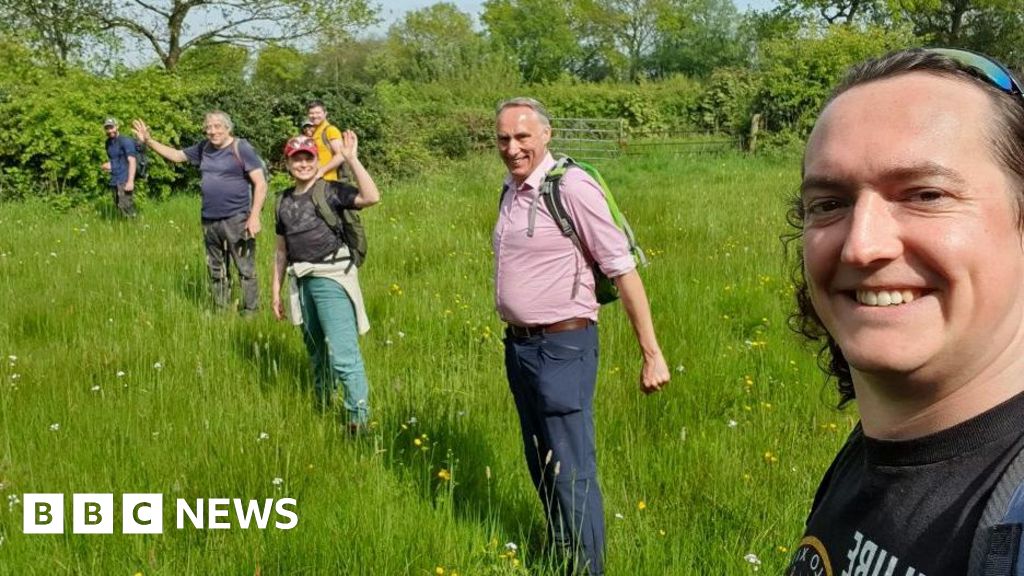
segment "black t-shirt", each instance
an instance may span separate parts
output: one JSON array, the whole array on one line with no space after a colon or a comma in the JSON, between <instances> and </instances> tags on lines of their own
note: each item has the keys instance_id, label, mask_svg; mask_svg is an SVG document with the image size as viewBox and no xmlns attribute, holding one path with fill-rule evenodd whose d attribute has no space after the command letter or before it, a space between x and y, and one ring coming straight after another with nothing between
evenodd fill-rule
<instances>
[{"instance_id":1,"label":"black t-shirt","mask_svg":"<svg viewBox=\"0 0 1024 576\"><path fill-rule=\"evenodd\" d=\"M879 576L962 576L966 574L972 539L988 498L999 478L1024 444L1024 393L964 423L922 438L906 441L883 441L865 437L858 423L818 488L804 535L785 574L792 576L805 576L821 574Z\"/></svg>"},{"instance_id":2,"label":"black t-shirt","mask_svg":"<svg viewBox=\"0 0 1024 576\"><path fill-rule=\"evenodd\" d=\"M285 191L277 208L276 219L276 233L285 238L288 262L320 262L334 253L342 246L343 242L317 213L311 195L311 190L301 194L295 194L293 190ZM346 183L334 182L326 182L327 186L326 195L329 205L337 211L354 208L354 201L358 193L358 188Z\"/></svg>"}]
</instances>

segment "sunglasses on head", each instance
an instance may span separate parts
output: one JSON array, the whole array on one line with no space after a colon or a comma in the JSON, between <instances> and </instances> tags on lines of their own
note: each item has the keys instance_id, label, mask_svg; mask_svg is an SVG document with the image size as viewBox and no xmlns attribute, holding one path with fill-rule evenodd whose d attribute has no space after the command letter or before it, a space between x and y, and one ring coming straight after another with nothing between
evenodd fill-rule
<instances>
[{"instance_id":1,"label":"sunglasses on head","mask_svg":"<svg viewBox=\"0 0 1024 576\"><path fill-rule=\"evenodd\" d=\"M976 73L979 77L1008 94L1020 96L1024 96L1020 82L1001 64L985 55L962 49L940 48L927 48L927 52L938 54L949 58L960 64L969 68Z\"/></svg>"}]
</instances>

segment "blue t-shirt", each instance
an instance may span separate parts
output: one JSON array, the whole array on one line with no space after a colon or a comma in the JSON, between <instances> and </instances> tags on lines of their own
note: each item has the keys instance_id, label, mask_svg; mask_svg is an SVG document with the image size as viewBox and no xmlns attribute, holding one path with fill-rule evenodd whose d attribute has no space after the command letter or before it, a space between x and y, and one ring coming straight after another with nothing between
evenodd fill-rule
<instances>
[{"instance_id":1,"label":"blue t-shirt","mask_svg":"<svg viewBox=\"0 0 1024 576\"><path fill-rule=\"evenodd\" d=\"M133 139L120 135L116 137L107 139L106 144L106 152L109 159L111 167L110 176L110 186L118 186L127 182L129 170L128 157L130 156L135 157L137 162L138 157L137 150Z\"/></svg>"},{"instance_id":2,"label":"blue t-shirt","mask_svg":"<svg viewBox=\"0 0 1024 576\"><path fill-rule=\"evenodd\" d=\"M247 176L249 172L256 169L262 169L262 164L256 152L245 139L235 138L237 149L234 142L220 149L216 148L206 140L200 142L183 150L189 163L198 167L201 174L202 218L209 220L222 219L249 212L251 208L251 183Z\"/></svg>"}]
</instances>

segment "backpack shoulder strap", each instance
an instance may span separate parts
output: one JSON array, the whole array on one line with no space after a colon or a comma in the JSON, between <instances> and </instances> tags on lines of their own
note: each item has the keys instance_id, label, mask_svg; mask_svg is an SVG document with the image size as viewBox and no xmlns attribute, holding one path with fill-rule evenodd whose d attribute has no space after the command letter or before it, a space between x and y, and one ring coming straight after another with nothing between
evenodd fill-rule
<instances>
[{"instance_id":1,"label":"backpack shoulder strap","mask_svg":"<svg viewBox=\"0 0 1024 576\"><path fill-rule=\"evenodd\" d=\"M280 210L284 196L289 193L289 189L283 189L275 194L274 207L275 220L280 220Z\"/></svg>"},{"instance_id":2,"label":"backpack shoulder strap","mask_svg":"<svg viewBox=\"0 0 1024 576\"><path fill-rule=\"evenodd\" d=\"M968 575L973 576L1018 576L1024 573L1024 549L1021 545L1022 529L1024 525L1024 450L1021 450L1002 474L987 502L975 532L970 552Z\"/></svg>"},{"instance_id":3,"label":"backpack shoulder strap","mask_svg":"<svg viewBox=\"0 0 1024 576\"><path fill-rule=\"evenodd\" d=\"M539 195L543 200L547 209L563 234L571 239L578 249L583 250L575 225L564 205L561 192L561 181L567 170L575 164L570 157L561 157L556 164L545 176ZM532 236L535 222L535 205L533 205L529 217L528 236Z\"/></svg>"},{"instance_id":4,"label":"backpack shoulder strap","mask_svg":"<svg viewBox=\"0 0 1024 576\"><path fill-rule=\"evenodd\" d=\"M231 146L233 154L240 167L240 168L244 175L248 174L247 173L244 162L240 155L239 146L240 138L235 137L237 138L233 138Z\"/></svg>"},{"instance_id":5,"label":"backpack shoulder strap","mask_svg":"<svg viewBox=\"0 0 1024 576\"><path fill-rule=\"evenodd\" d=\"M323 129L321 132L321 139L324 145L327 149L333 158L333 151L330 145L330 141L327 133L329 129L332 125L325 120L324 123L325 124Z\"/></svg>"},{"instance_id":6,"label":"backpack shoulder strap","mask_svg":"<svg viewBox=\"0 0 1024 576\"><path fill-rule=\"evenodd\" d=\"M339 217L329 204L327 197L328 182L320 178L314 184L310 192L313 204L318 215L336 235L341 233Z\"/></svg>"},{"instance_id":7,"label":"backpack shoulder strap","mask_svg":"<svg viewBox=\"0 0 1024 576\"><path fill-rule=\"evenodd\" d=\"M203 139L198 145L198 161L197 168L201 169L202 164L206 149L209 143L209 139Z\"/></svg>"}]
</instances>

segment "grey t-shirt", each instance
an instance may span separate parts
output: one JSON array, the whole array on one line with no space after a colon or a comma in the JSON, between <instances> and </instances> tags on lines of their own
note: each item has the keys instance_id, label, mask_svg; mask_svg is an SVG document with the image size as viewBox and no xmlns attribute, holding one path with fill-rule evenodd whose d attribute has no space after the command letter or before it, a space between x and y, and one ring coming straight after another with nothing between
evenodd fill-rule
<instances>
[{"instance_id":1,"label":"grey t-shirt","mask_svg":"<svg viewBox=\"0 0 1024 576\"><path fill-rule=\"evenodd\" d=\"M242 213L248 213L251 208L251 183L247 176L249 172L255 169L262 169L262 164L252 146L244 139L236 138L237 146L237 155L234 143L217 150L207 139L183 150L189 163L198 167L201 174L202 218L208 220L224 219Z\"/></svg>"}]
</instances>

